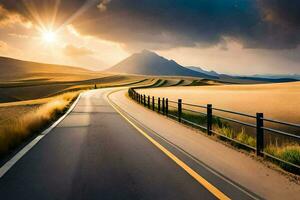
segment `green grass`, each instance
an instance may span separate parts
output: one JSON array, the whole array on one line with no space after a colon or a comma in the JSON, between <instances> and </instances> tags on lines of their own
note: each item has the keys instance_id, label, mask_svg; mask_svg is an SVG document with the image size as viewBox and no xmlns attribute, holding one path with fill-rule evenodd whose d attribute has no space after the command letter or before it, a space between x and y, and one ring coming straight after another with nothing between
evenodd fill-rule
<instances>
[{"instance_id":1,"label":"green grass","mask_svg":"<svg viewBox=\"0 0 300 200\"><path fill-rule=\"evenodd\" d=\"M279 146L277 145L270 145L265 148L265 152L271 154L271 155L281 159L283 160L297 165L300 166L300 145L298 144L287 144ZM295 171L295 168L289 165L282 162L277 162L281 168L291 172Z\"/></svg>"},{"instance_id":2,"label":"green grass","mask_svg":"<svg viewBox=\"0 0 300 200\"><path fill-rule=\"evenodd\" d=\"M256 139L248 134L246 133L244 128L242 128L241 132L237 134L236 139L242 143L250 146L255 147L256 145Z\"/></svg>"}]
</instances>

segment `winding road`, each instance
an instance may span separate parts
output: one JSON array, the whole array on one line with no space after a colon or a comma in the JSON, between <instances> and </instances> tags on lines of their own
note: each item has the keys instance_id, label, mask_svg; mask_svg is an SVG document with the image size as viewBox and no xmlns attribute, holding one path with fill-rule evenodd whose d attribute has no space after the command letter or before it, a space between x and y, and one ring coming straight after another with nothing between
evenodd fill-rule
<instances>
[{"instance_id":1,"label":"winding road","mask_svg":"<svg viewBox=\"0 0 300 200\"><path fill-rule=\"evenodd\" d=\"M71 113L48 134L42 139L15 164L0 180L0 199L50 200L71 199L123 199L164 199L184 199L188 200L199 199L253 199L256 195L250 195L237 187L230 184L209 171L196 164L189 165L191 159L173 149L153 136L133 121L116 105L108 100L107 95L116 89L99 89L85 92L82 96ZM210 179L203 178L199 171L203 172Z\"/></svg>"}]
</instances>

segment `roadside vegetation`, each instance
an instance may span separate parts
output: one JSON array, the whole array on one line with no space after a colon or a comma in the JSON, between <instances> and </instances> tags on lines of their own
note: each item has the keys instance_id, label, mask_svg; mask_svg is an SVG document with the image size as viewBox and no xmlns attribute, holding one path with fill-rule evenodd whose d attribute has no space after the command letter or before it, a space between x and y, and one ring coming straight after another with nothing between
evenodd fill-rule
<instances>
[{"instance_id":1,"label":"roadside vegetation","mask_svg":"<svg viewBox=\"0 0 300 200\"><path fill-rule=\"evenodd\" d=\"M251 150L247 147L256 147L256 138L251 135L242 127L238 130L238 128L233 128L229 123L222 120L218 117L214 116L212 121L213 125L213 130L218 133L217 137L222 140L229 143L237 148L241 148L245 150ZM288 143L286 144L266 144L264 151L272 156L299 166L300 166L300 145L295 143L295 144ZM207 118L206 115L186 110L183 109L182 115L183 123L199 128L203 131L207 131L204 129L194 125L195 124L205 127L207 122ZM270 159L281 167L282 169L298 174L300 173L297 169L285 163L278 161L274 159ZM178 111L170 101L169 103L169 109L168 113L171 118L177 119L178 115ZM156 112L159 108L156 103L155 108ZM245 146L241 144L247 145Z\"/></svg>"},{"instance_id":2,"label":"roadside vegetation","mask_svg":"<svg viewBox=\"0 0 300 200\"><path fill-rule=\"evenodd\" d=\"M278 158L296 165L300 166L300 145L298 144L285 144L280 146L276 145L270 145L265 148L266 153L267 153ZM279 166L288 171L294 171L294 167L292 167L289 165L282 162L277 162Z\"/></svg>"},{"instance_id":3,"label":"roadside vegetation","mask_svg":"<svg viewBox=\"0 0 300 200\"><path fill-rule=\"evenodd\" d=\"M17 147L32 136L38 133L45 128L51 124L51 123L64 113L71 103L79 94L79 92L69 92L64 94L49 98L47 102L41 101L44 103L35 105L30 105L30 109L25 112L8 119L3 119L0 122L0 155L1 157L8 153ZM27 104L15 106L13 109L19 109L23 107L27 107L29 102L25 103ZM12 110L9 112L13 112Z\"/></svg>"},{"instance_id":4,"label":"roadside vegetation","mask_svg":"<svg viewBox=\"0 0 300 200\"><path fill-rule=\"evenodd\" d=\"M243 127L238 131L230 126L230 124L224 121L217 117L213 117L213 130L219 134L219 139L229 142L234 146L238 148L246 149L248 148L238 143L241 143L254 148L256 147L256 139L248 133L246 131ZM264 149L265 152L284 161L286 161L296 165L300 166L300 145L295 143L295 144L288 143L286 144L280 144L282 145L274 144L267 144ZM182 113L182 118L197 124L204 125L206 124L206 116L202 115L203 116L185 112ZM299 170L298 170L291 166L285 163L275 160L271 160L287 171L299 174ZM171 111L172 115L176 115L177 111ZM225 136L225 138L221 136Z\"/></svg>"}]
</instances>

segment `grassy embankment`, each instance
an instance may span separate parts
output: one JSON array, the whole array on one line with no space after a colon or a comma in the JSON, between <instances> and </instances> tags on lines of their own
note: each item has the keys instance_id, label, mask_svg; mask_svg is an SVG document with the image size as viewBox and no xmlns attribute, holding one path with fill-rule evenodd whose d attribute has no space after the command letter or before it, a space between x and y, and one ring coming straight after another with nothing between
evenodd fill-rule
<instances>
[{"instance_id":1,"label":"grassy embankment","mask_svg":"<svg viewBox=\"0 0 300 200\"><path fill-rule=\"evenodd\" d=\"M17 147L21 144L27 139L36 134L48 126L55 120L64 113L74 99L78 96L79 92L70 92L61 95L46 99L47 100L41 99L40 101L36 100L32 102L26 101L23 105L19 102L16 106L11 105L10 107L6 106L5 107L1 107L2 121L0 121L0 156L3 156L11 151ZM14 116L5 119L12 112Z\"/></svg>"},{"instance_id":2,"label":"grassy embankment","mask_svg":"<svg viewBox=\"0 0 300 200\"><path fill-rule=\"evenodd\" d=\"M241 128L239 132L238 132L227 123L217 117L213 117L213 130L221 135L216 137L227 142L229 142L234 146L238 148L242 148L247 150L249 149L239 143L245 144L251 147L256 147L256 139L246 132L244 128ZM270 144L265 147L264 151L269 154L283 160L300 166L300 144L286 143L281 145L277 144ZM205 126L207 120L206 116L202 115L198 115L184 111L182 113L182 118L193 123L198 124ZM294 168L289 165L278 161L272 160L282 168L286 170L291 172L295 172L295 168ZM169 110L169 113L174 116L177 116L177 110ZM238 142L231 141L233 140ZM157 111L157 105L156 108Z\"/></svg>"}]
</instances>

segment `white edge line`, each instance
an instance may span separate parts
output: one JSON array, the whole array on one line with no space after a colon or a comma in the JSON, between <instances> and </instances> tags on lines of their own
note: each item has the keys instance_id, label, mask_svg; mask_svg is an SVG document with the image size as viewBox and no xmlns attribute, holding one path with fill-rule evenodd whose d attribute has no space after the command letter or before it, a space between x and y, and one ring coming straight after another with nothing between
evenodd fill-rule
<instances>
[{"instance_id":1,"label":"white edge line","mask_svg":"<svg viewBox=\"0 0 300 200\"><path fill-rule=\"evenodd\" d=\"M82 93L81 93L65 114L62 116L48 128L45 130L34 139L28 144L24 147L14 156L8 161L0 168L0 178L2 178L11 167L15 164L32 148L46 135L54 129L59 123L65 119L70 112L74 109L78 102L80 98Z\"/></svg>"}]
</instances>

